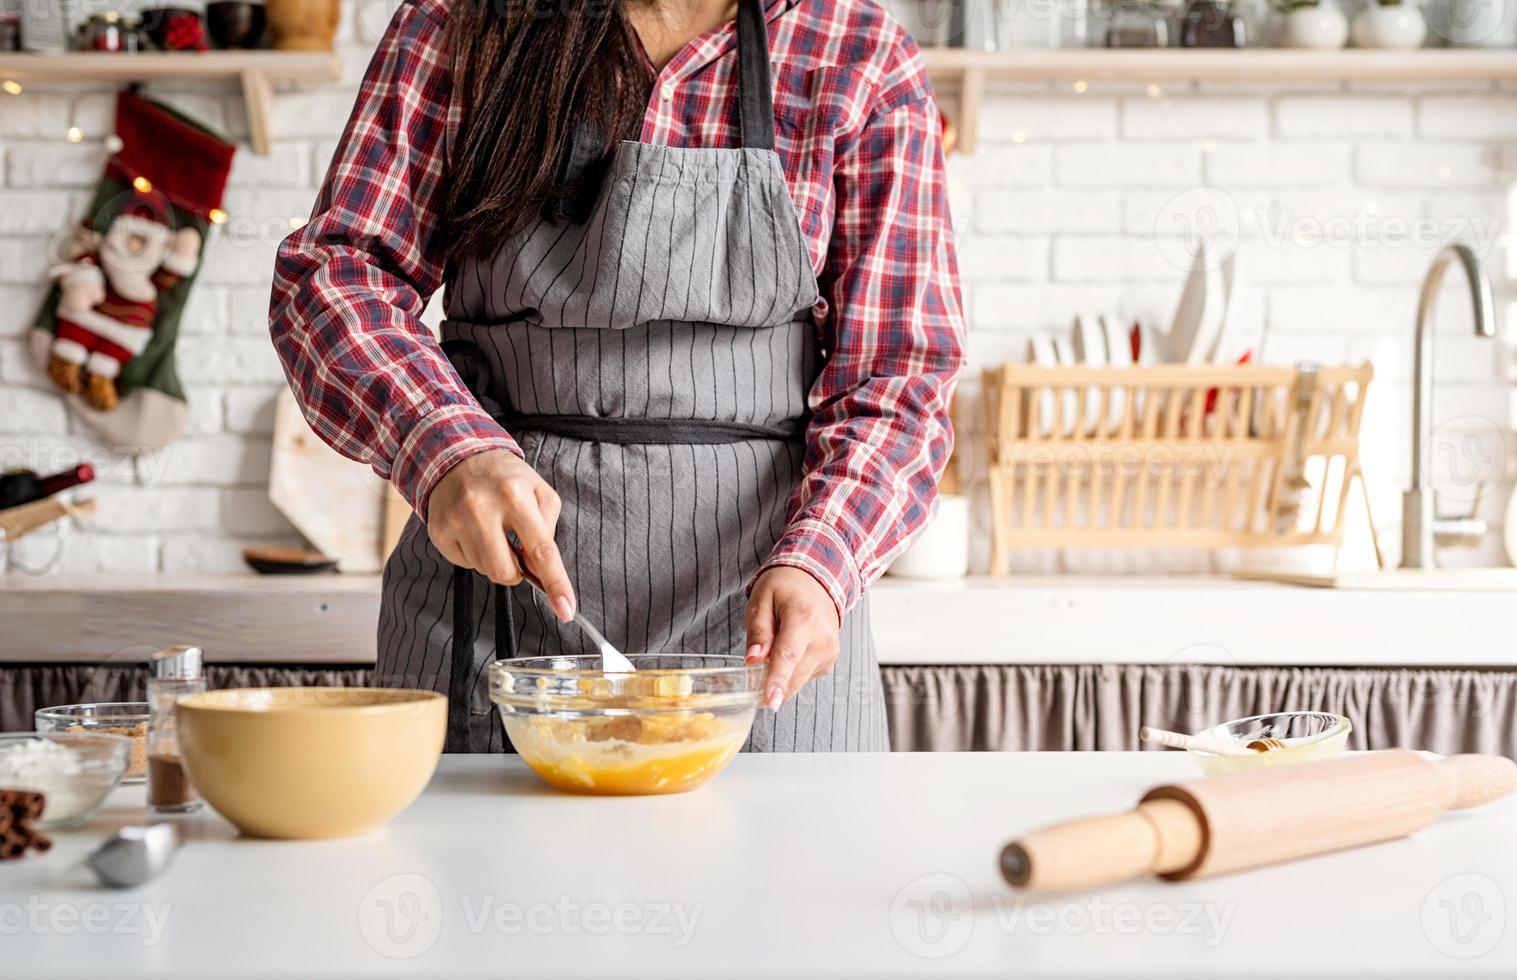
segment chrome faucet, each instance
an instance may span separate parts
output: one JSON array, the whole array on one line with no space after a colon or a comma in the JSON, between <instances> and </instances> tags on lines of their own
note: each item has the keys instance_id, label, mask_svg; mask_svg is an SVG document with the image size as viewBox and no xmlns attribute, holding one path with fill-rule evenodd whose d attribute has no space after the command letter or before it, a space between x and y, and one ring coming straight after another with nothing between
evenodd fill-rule
<instances>
[{"instance_id":1,"label":"chrome faucet","mask_svg":"<svg viewBox=\"0 0 1517 980\"><path fill-rule=\"evenodd\" d=\"M1437 515L1435 492L1425 474L1423 456L1431 437L1431 407L1433 384L1433 340L1430 322L1444 276L1451 263L1457 259L1464 271L1469 286L1476 336L1491 338L1495 336L1495 313L1491 285L1475 252L1464 244L1446 246L1437 254L1426 276L1420 296L1415 333L1411 472L1411 486L1403 498L1403 543L1401 568L1430 568L1435 566L1435 545L1475 545L1486 532L1486 524L1474 517L1447 518Z\"/></svg>"}]
</instances>

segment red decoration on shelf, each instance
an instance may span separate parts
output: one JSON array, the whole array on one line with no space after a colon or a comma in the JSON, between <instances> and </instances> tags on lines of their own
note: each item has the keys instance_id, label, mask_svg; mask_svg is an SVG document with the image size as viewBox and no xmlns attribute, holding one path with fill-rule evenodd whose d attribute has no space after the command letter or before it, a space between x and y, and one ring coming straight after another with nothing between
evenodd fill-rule
<instances>
[{"instance_id":1,"label":"red decoration on shelf","mask_svg":"<svg viewBox=\"0 0 1517 980\"><path fill-rule=\"evenodd\" d=\"M165 29L164 46L167 50L205 52L209 47L206 39L204 25L200 17L194 14L180 14L168 18Z\"/></svg>"}]
</instances>

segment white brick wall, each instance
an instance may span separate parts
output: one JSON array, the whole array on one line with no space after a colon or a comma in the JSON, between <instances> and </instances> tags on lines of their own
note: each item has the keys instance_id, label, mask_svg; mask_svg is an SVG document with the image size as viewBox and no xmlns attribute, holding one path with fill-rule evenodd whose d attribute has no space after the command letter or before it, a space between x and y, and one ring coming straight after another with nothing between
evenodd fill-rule
<instances>
[{"instance_id":1,"label":"white brick wall","mask_svg":"<svg viewBox=\"0 0 1517 980\"><path fill-rule=\"evenodd\" d=\"M1160 240L1174 233L1164 220L1177 196L1204 186L1239 213L1238 250L1266 315L1268 360L1375 361L1379 380L1363 433L1377 525L1393 559L1398 551L1399 493L1409 476L1410 341L1422 275L1441 242L1476 242L1499 289L1498 311L1506 321L1517 264L1506 242L1517 171L1517 110L1509 93L1485 88L1350 86L1314 87L1203 85L1144 94L1092 84L1080 95L1062 86L991 94L977 156L951 162L974 365L1025 357L1026 339L1035 332L1065 330L1076 312L1107 309L1166 328L1184 275ZM1461 278L1452 273L1438 304L1437 392L1433 409L1438 447L1463 453L1466 433L1477 436L1482 473L1501 479L1480 509L1495 531L1480 551L1447 553L1452 564L1503 564L1498 535L1517 451L1508 377L1517 378L1510 338L1475 340ZM1027 570L1087 568L1084 557L1041 552L1024 556ZM1435 471L1452 511L1467 505L1472 492ZM974 401L974 372L964 390Z\"/></svg>"},{"instance_id":2,"label":"white brick wall","mask_svg":"<svg viewBox=\"0 0 1517 980\"><path fill-rule=\"evenodd\" d=\"M1031 332L1064 328L1077 310L1107 310L1166 326L1183 274L1160 247L1161 217L1176 195L1204 186L1224 193L1243 216L1240 249L1268 321L1270 360L1374 358L1380 391L1365 432L1382 472L1372 473L1378 520L1393 532L1406 463L1410 335L1420 277L1439 239L1461 237L1482 241L1493 275L1511 276L1504 238L1512 173L1517 173L1517 99L1511 89L1456 87L1175 85L1149 96L1141 86L1092 84L1079 96L1063 86L1017 86L989 93L979 153L950 164L974 366L1023 355ZM48 238L80 211L100 168L114 104L110 89L60 86L0 99L0 465L58 469L87 458L100 470L98 518L63 539L58 567L64 571L171 572L237 569L245 544L294 544L299 538L265 499L272 404L282 378L265 333L268 286L276 242L309 208L351 104L357 76L395 0L350 0L339 39L348 83L279 94L273 156L239 155L226 205L234 220L209 248L180 343L180 366L192 409L189 433L171 449L136 459L114 456L92 444L30 364L25 331L42 294ZM1455 282L1440 303L1437 418L1451 429L1508 428L1507 346L1473 340ZM195 85L148 90L208 123L245 138L245 113L236 89ZM44 533L15 548L15 565L41 565L57 544ZM1312 235L1335 223L1356 229L1345 242ZM1035 554L1028 561L1039 568L1078 567ZM1497 493L1484 511L1498 523L1505 493ZM64 140L70 124L85 134L77 146ZM1511 437L1491 451L1517 457ZM1431 233L1432 240L1409 240L1413 228Z\"/></svg>"}]
</instances>

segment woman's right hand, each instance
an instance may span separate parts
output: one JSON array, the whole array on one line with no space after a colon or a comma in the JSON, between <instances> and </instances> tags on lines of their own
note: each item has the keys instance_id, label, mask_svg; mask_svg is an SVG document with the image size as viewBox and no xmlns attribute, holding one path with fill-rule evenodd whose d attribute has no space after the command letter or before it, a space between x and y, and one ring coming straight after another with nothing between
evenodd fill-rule
<instances>
[{"instance_id":1,"label":"woman's right hand","mask_svg":"<svg viewBox=\"0 0 1517 980\"><path fill-rule=\"evenodd\" d=\"M478 571L496 584L515 585L522 581L522 570L506 536L514 531L527 566L547 592L558 619L567 623L573 619L575 596L553 536L562 505L558 494L522 458L506 450L492 450L467 458L450 469L434 488L428 504L427 529L433 545L453 565Z\"/></svg>"}]
</instances>

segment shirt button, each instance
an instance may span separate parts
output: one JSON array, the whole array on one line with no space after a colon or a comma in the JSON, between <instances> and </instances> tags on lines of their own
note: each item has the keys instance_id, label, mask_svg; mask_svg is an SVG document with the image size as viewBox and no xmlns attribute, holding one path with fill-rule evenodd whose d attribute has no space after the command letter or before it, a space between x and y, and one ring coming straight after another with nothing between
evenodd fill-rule
<instances>
[{"instance_id":1,"label":"shirt button","mask_svg":"<svg viewBox=\"0 0 1517 980\"><path fill-rule=\"evenodd\" d=\"M671 81L665 81L660 88L661 97L665 100L672 100L675 93L675 84Z\"/></svg>"}]
</instances>

